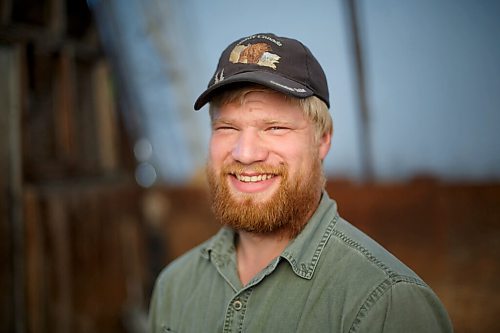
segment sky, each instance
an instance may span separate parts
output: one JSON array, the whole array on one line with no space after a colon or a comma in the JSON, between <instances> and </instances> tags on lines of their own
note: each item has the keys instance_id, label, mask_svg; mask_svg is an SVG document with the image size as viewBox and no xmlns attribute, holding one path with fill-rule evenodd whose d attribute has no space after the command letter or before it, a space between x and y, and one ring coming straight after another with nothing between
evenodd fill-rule
<instances>
[{"instance_id":1,"label":"sky","mask_svg":"<svg viewBox=\"0 0 500 333\"><path fill-rule=\"evenodd\" d=\"M409 1L385 0L357 2L366 79L375 181L405 181L421 175L434 176L443 180L483 181L500 179L500 30L500 2L491 0L431 0ZM269 32L298 39L308 46L323 66L328 80L335 128L331 151L325 162L326 173L331 177L362 180L359 109L353 53L344 0L272 1L255 0L250 3L222 0L217 1L189 0L180 1L132 0L125 6L123 1L115 0L112 13L114 34L107 41L109 50L119 38L121 46L127 52L119 52L119 57L129 75L128 90L140 114L142 133L152 144L151 163L155 165L161 178L169 182L182 182L190 179L205 163L209 132L207 109L195 113L192 108L195 99L204 89L213 73L221 51L231 42L241 37L261 32Z\"/></svg>"}]
</instances>

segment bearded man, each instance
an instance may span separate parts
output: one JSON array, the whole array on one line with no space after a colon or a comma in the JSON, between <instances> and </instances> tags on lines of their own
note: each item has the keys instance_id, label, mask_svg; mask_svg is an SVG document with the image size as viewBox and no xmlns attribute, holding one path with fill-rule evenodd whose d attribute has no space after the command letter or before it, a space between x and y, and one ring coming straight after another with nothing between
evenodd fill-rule
<instances>
[{"instance_id":1,"label":"bearded man","mask_svg":"<svg viewBox=\"0 0 500 333\"><path fill-rule=\"evenodd\" d=\"M323 70L308 48L296 40L269 34L255 34L241 39L229 45L222 53L215 74L194 105L197 110L208 102L212 129L207 167L207 175L214 214L223 226L214 237L176 260L165 269L157 280L150 307L150 331L155 332L451 332L452 328L446 311L433 291L412 271L382 247L339 216L336 204L324 190L325 180L322 163L330 148L332 133L328 87ZM246 50L255 50L243 62L238 55ZM257 55L255 44L263 51Z\"/></svg>"}]
</instances>

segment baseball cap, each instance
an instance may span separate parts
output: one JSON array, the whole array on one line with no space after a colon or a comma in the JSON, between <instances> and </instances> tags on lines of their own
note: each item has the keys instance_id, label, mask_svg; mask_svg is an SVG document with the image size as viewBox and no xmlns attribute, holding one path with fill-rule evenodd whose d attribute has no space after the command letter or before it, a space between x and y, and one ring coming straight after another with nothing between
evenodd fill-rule
<instances>
[{"instance_id":1,"label":"baseball cap","mask_svg":"<svg viewBox=\"0 0 500 333\"><path fill-rule=\"evenodd\" d=\"M210 81L206 90L199 96L194 105L194 109L198 110L211 100L214 95L230 85L241 83L253 83L262 85L279 92L299 98L306 98L314 95L322 100L330 107L327 81L323 69L309 49L298 40L277 36L271 33L259 33L238 40L230 44L222 53L215 72Z\"/></svg>"}]
</instances>

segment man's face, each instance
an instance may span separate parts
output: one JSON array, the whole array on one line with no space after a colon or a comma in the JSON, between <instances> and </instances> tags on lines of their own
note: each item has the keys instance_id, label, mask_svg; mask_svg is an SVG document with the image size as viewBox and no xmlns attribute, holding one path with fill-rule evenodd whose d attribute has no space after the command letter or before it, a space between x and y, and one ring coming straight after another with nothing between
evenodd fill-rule
<instances>
[{"instance_id":1,"label":"man's face","mask_svg":"<svg viewBox=\"0 0 500 333\"><path fill-rule=\"evenodd\" d=\"M299 232L318 204L323 184L322 166L321 162L329 151L330 137L328 133L317 141L314 127L310 120L306 118L300 108L287 102L281 94L266 92L252 92L247 94L243 104L235 103L223 105L215 111L212 124L212 133L207 171L214 209L217 218L224 224L240 230L258 233L284 232L293 237Z\"/></svg>"}]
</instances>

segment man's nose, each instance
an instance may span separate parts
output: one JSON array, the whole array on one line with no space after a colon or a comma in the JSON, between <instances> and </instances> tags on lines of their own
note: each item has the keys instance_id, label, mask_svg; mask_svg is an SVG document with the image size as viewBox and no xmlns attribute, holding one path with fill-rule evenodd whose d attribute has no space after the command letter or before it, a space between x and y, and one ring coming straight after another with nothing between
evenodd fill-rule
<instances>
[{"instance_id":1,"label":"man's nose","mask_svg":"<svg viewBox=\"0 0 500 333\"><path fill-rule=\"evenodd\" d=\"M234 147L233 146L232 155L233 159L243 164L251 164L257 162L262 162L267 158L268 154L268 148L260 136L257 130L242 130L239 135Z\"/></svg>"}]
</instances>

